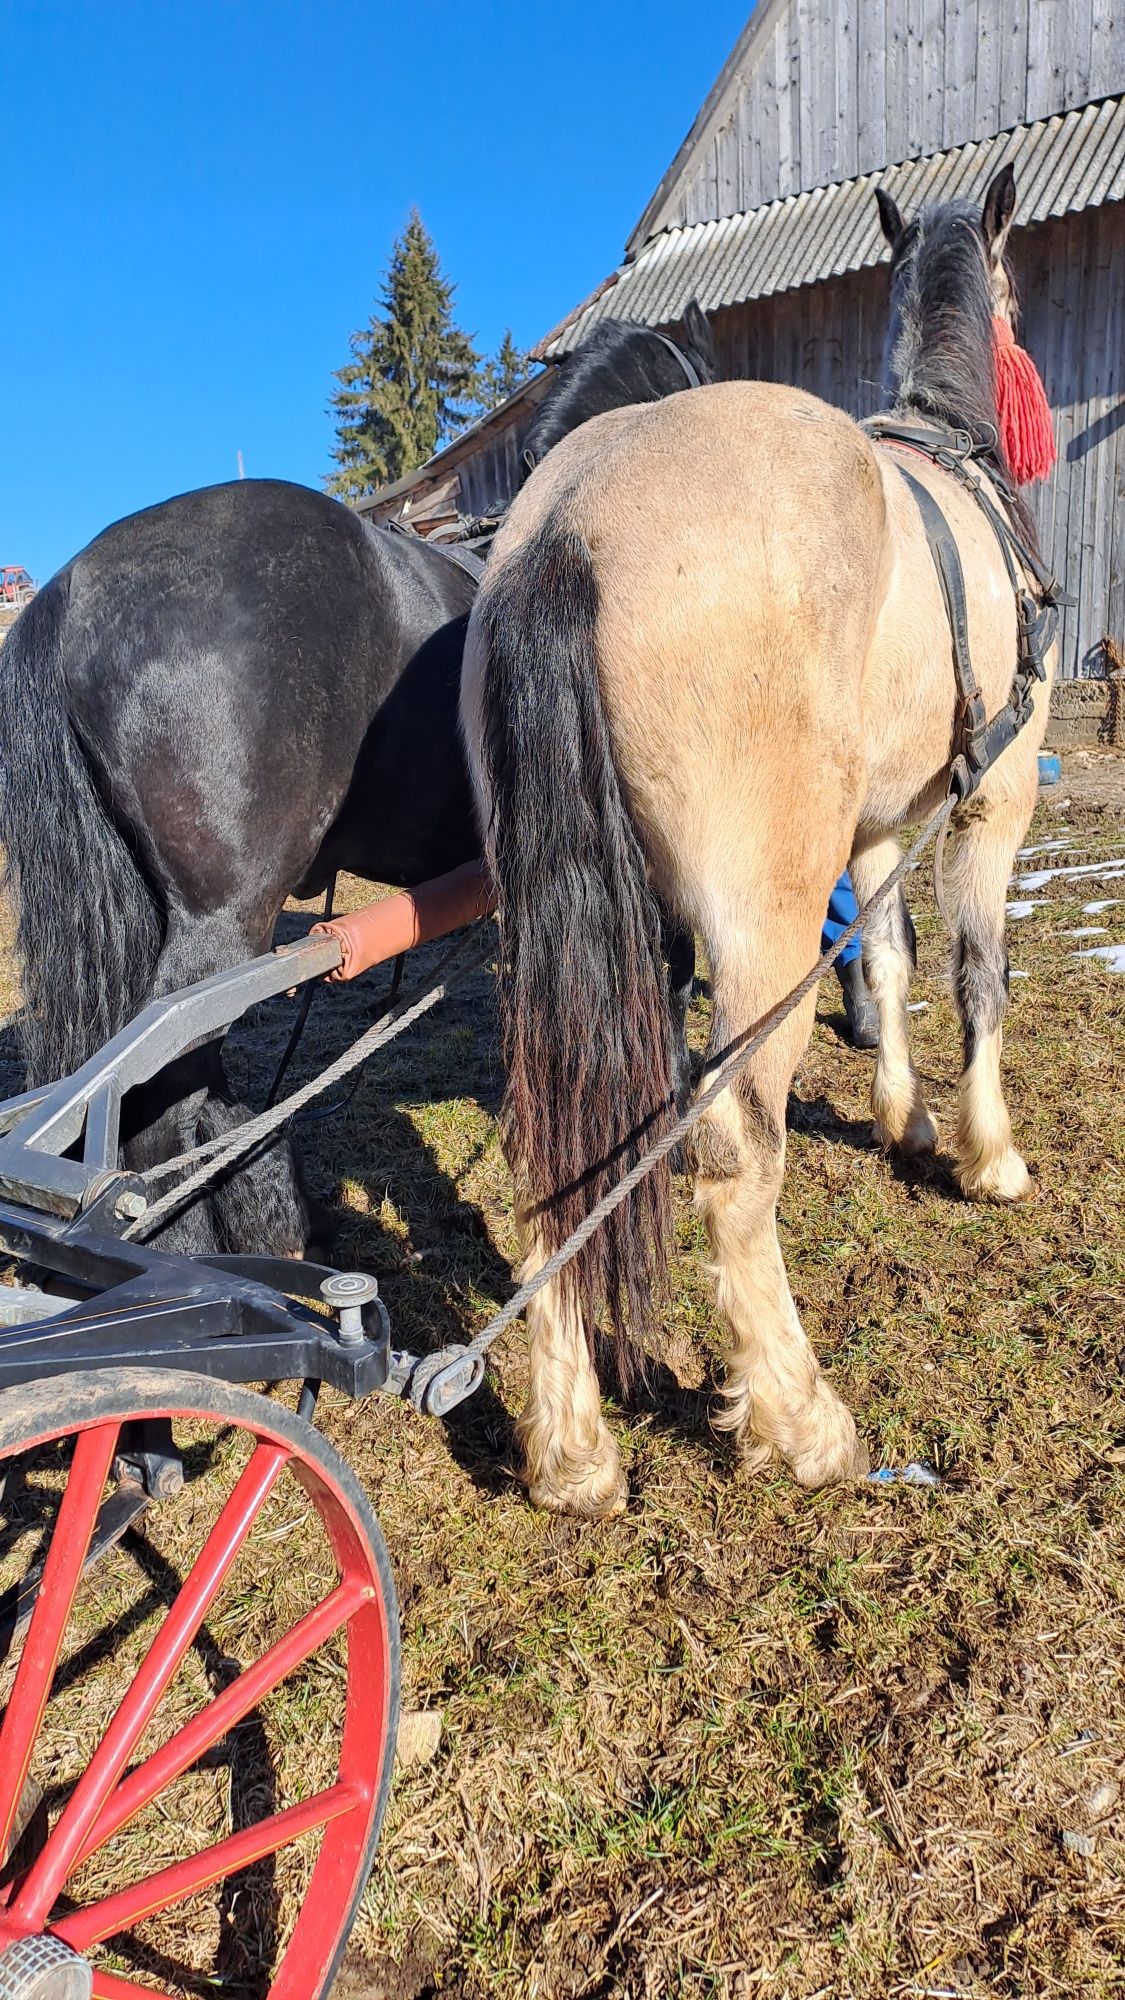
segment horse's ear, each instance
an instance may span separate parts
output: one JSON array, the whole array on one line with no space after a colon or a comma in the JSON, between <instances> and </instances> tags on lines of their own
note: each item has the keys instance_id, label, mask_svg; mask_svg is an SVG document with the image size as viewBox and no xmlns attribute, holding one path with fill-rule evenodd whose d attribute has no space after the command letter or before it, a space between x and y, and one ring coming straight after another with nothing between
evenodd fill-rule
<instances>
[{"instance_id":1,"label":"horse's ear","mask_svg":"<svg viewBox=\"0 0 1125 2000\"><path fill-rule=\"evenodd\" d=\"M904 226L901 214L894 200L881 186L877 186L875 192L882 229L886 239L893 249L903 233Z\"/></svg>"},{"instance_id":2,"label":"horse's ear","mask_svg":"<svg viewBox=\"0 0 1125 2000\"><path fill-rule=\"evenodd\" d=\"M713 376L716 364L716 358L711 324L697 299L693 297L685 308L682 318L683 335L701 361L707 364Z\"/></svg>"},{"instance_id":3,"label":"horse's ear","mask_svg":"<svg viewBox=\"0 0 1125 2000\"><path fill-rule=\"evenodd\" d=\"M982 229L986 245L994 262L999 262L1003 255L1014 212L1016 197L1016 185L1013 165L1009 161L997 173L990 184L985 197L982 214Z\"/></svg>"}]
</instances>

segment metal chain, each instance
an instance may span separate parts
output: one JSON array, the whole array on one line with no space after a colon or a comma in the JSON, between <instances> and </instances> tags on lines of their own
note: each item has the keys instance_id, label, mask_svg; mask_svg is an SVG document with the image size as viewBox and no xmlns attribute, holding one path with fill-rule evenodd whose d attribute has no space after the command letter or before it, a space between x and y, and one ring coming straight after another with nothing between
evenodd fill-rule
<instances>
[{"instance_id":1,"label":"metal chain","mask_svg":"<svg viewBox=\"0 0 1125 2000\"><path fill-rule=\"evenodd\" d=\"M142 1177L149 1185L198 1162L194 1172L146 1209L145 1213L122 1232L125 1237L146 1240L161 1223L246 1154L257 1149L309 1102L365 1062L373 1053L395 1039L483 965L495 952L494 936L473 953L471 946L491 920L484 917L471 926L442 960L429 987L415 997L409 996L377 1021L322 1072L280 1102L237 1128L159 1165Z\"/></svg>"},{"instance_id":2,"label":"metal chain","mask_svg":"<svg viewBox=\"0 0 1125 2000\"><path fill-rule=\"evenodd\" d=\"M621 1205L646 1176L680 1143L762 1045L815 986L866 921L903 878L937 829L943 830L958 801L949 794L890 874L797 986L771 1009L757 1026L735 1044L714 1071L708 1087L597 1204L535 1274L518 1288L512 1297L464 1347L464 1355L482 1355L546 1285L550 1283L587 1242L604 1219Z\"/></svg>"}]
</instances>

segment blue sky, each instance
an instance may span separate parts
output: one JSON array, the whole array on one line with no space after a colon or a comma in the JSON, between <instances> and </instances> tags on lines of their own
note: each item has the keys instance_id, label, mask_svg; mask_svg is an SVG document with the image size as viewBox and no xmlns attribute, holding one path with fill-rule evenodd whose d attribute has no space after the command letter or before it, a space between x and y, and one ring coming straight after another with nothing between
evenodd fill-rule
<instances>
[{"instance_id":1,"label":"blue sky","mask_svg":"<svg viewBox=\"0 0 1125 2000\"><path fill-rule=\"evenodd\" d=\"M460 322L492 348L507 324L529 345L610 270L750 11L748 0L557 0L550 6L488 0L0 0L5 85L0 130L5 245L0 256L0 563L23 562L42 582L111 519L179 491L236 476L239 449L248 473L319 483L329 464L331 371L347 358L348 333L368 317L390 243L416 202L458 290Z\"/></svg>"}]
</instances>

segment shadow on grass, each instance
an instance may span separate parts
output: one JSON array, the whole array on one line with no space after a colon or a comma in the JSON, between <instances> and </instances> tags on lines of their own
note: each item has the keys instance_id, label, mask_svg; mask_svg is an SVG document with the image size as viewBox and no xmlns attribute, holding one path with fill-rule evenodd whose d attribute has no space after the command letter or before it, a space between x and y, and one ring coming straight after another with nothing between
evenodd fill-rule
<instances>
[{"instance_id":1,"label":"shadow on grass","mask_svg":"<svg viewBox=\"0 0 1125 2000\"><path fill-rule=\"evenodd\" d=\"M829 1145L843 1145L862 1155L880 1155L896 1182L913 1191L922 1191L960 1203L962 1198L955 1176L953 1159L945 1153L906 1155L894 1148L883 1151L876 1140L874 1121L870 1118L855 1119L846 1117L823 1094L803 1099L791 1093L787 1108L787 1125L790 1132Z\"/></svg>"}]
</instances>

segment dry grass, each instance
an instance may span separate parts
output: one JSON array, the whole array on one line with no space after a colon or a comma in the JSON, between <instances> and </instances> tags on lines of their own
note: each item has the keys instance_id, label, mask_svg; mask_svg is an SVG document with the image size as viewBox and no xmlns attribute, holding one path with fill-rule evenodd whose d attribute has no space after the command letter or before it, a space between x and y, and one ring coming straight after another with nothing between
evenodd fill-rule
<instances>
[{"instance_id":1,"label":"dry grass","mask_svg":"<svg viewBox=\"0 0 1125 2000\"><path fill-rule=\"evenodd\" d=\"M782 1220L788 1266L807 1328L881 1459L929 1459L945 1478L941 1491L858 1488L807 1497L781 1478L744 1483L706 1421L706 1388L717 1338L696 1224L683 1188L668 1323L674 1370L649 1406L610 1414L629 1466L634 1503L623 1519L595 1530L533 1516L506 1469L526 1363L517 1332L502 1342L489 1385L444 1428L378 1398L361 1407L328 1398L324 1423L376 1499L403 1604L405 1705L441 1709L445 1728L436 1760L399 1776L341 1992L419 2000L425 1995L835 2000L930 1994L1111 1996L1125 1993L1125 1399L1121 1372L1125 1282L1125 982L1073 952L1082 903L1114 892L1082 877L1050 886L1050 907L1011 929L1015 983L1006 1061L1011 1104L1038 1191L1019 1212L973 1209L955 1197L946 1161L908 1174L873 1149L866 1099L868 1061L838 1041L832 986L796 1085ZM339 1260L375 1268L403 1344L437 1345L478 1325L507 1293L513 1249L509 1190L492 1123L499 1087L484 980L393 1050L342 1118L307 1128L315 1180L345 1203ZM925 1011L913 1017L918 1058L947 1131L958 1046L928 885L915 878ZM277 1727L306 1775L319 1757L332 1685L305 1677ZM370 1018L368 982L320 1001L306 1068ZM1121 815L1092 784L1063 816L1094 860L1122 842ZM259 1085L286 1029L283 1008L248 1026L236 1055ZM224 1644L243 1652L263 1617L247 1591L224 1616ZM260 1560L257 1590L283 1603L292 1560L283 1543ZM1043 806L1035 830L1050 837L1061 815Z\"/></svg>"}]
</instances>

